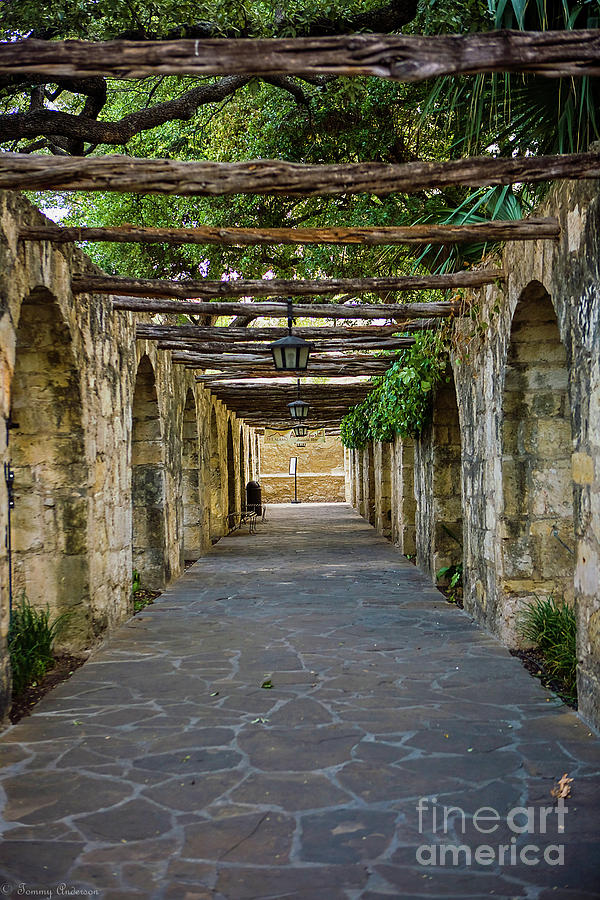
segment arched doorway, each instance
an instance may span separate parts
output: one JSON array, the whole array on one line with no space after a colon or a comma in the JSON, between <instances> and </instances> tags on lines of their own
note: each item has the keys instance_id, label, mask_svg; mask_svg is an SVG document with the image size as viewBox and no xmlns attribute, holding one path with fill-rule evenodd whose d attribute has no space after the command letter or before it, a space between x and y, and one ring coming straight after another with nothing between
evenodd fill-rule
<instances>
[{"instance_id":1,"label":"arched doorway","mask_svg":"<svg viewBox=\"0 0 600 900\"><path fill-rule=\"evenodd\" d=\"M223 524L224 515L223 510L223 493L221 459L217 418L216 411L213 405L211 412L210 421L209 453L209 482L210 500L209 504L210 518L209 528L211 541L215 541L222 536L224 531Z\"/></svg>"},{"instance_id":2,"label":"arched doorway","mask_svg":"<svg viewBox=\"0 0 600 900\"><path fill-rule=\"evenodd\" d=\"M9 432L9 457L14 473L15 507L12 514L12 553L13 597L15 601L24 594L33 606L50 607L53 614L68 614L57 641L73 648L82 647L88 643L93 631L91 618L88 551L88 471L85 454L80 385L69 331L54 297L44 288L31 293L23 302L17 331L16 360L11 389L11 428Z\"/></svg>"},{"instance_id":3,"label":"arched doorway","mask_svg":"<svg viewBox=\"0 0 600 900\"><path fill-rule=\"evenodd\" d=\"M198 559L202 551L202 513L199 489L199 446L196 404L193 391L188 389L183 415L182 428L182 490L183 512L184 550L184 559L186 563Z\"/></svg>"},{"instance_id":4,"label":"arched doorway","mask_svg":"<svg viewBox=\"0 0 600 900\"><path fill-rule=\"evenodd\" d=\"M235 465L233 434L231 420L228 420L227 435L227 468L228 490L228 528L233 523L236 510L236 488Z\"/></svg>"},{"instance_id":5,"label":"arched doorway","mask_svg":"<svg viewBox=\"0 0 600 900\"><path fill-rule=\"evenodd\" d=\"M560 339L556 315L549 295L541 283L533 282L524 291L515 309L508 352L503 399L502 445L503 517L502 554L505 627L514 628L514 615L523 601L543 596L573 600L574 563L573 494L571 466L572 446L571 421L565 348Z\"/></svg>"},{"instance_id":6,"label":"arched doorway","mask_svg":"<svg viewBox=\"0 0 600 900\"><path fill-rule=\"evenodd\" d=\"M454 378L450 375L449 380L441 383L436 389L433 399L432 421L415 440L414 495L416 502L416 542L417 564L436 582L439 570L461 566L463 559L463 523L462 504L461 435Z\"/></svg>"},{"instance_id":7,"label":"arched doorway","mask_svg":"<svg viewBox=\"0 0 600 900\"><path fill-rule=\"evenodd\" d=\"M363 459L362 460L363 493L364 517L370 524L375 525L375 479L374 456L374 448L372 442L368 442L365 446L362 452Z\"/></svg>"},{"instance_id":8,"label":"arched doorway","mask_svg":"<svg viewBox=\"0 0 600 900\"><path fill-rule=\"evenodd\" d=\"M142 588L153 590L163 590L168 579L165 540L165 469L161 422L156 391L154 371L148 357L144 354L138 367L132 410L132 568L139 573Z\"/></svg>"},{"instance_id":9,"label":"arched doorway","mask_svg":"<svg viewBox=\"0 0 600 900\"><path fill-rule=\"evenodd\" d=\"M240 429L239 462L240 490L241 504L243 508L245 506L246 490L246 469L245 448L245 444L243 430L243 425Z\"/></svg>"}]
</instances>

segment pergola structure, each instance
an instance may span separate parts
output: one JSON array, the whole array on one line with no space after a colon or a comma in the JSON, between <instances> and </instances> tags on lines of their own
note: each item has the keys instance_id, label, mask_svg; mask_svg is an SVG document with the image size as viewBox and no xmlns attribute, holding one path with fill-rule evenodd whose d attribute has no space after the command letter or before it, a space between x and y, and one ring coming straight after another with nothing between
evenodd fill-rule
<instances>
[{"instance_id":1,"label":"pergola structure","mask_svg":"<svg viewBox=\"0 0 600 900\"><path fill-rule=\"evenodd\" d=\"M286 334L286 329L270 326L247 327L252 320L286 316L285 298L293 298L295 316L327 322L321 326L296 328L296 333L315 344L307 375L332 378L325 391L317 384L303 386L303 395L310 403L312 424L333 428L351 405L363 399L370 386L364 377L382 374L397 357L394 352L412 345L416 331L436 328L442 320L465 313L456 298L435 302L398 303L400 292L482 287L505 279L503 271L488 267L456 274L382 278L299 280L173 281L81 274L72 278L72 292L111 294L114 309L161 316L188 315L190 324L176 325L170 320L139 321L136 337L153 341L176 362L196 371L198 381L251 425L275 427L289 426L285 404L295 397L295 385L282 382L268 355L268 343ZM494 32L461 36L356 35L313 39L134 41L100 43L29 40L0 44L0 75L27 74L77 78L98 75L135 79L151 75L369 75L399 81L417 81L435 76L496 72L535 73L549 78L600 75L600 30L548 32ZM125 156L86 157L40 156L5 153L0 155L0 188L67 189L194 195L221 195L245 193L303 196L367 193L413 192L453 185L480 186L600 177L600 152L547 157L481 158L400 164L364 163L332 165L305 165L274 160L222 163L130 158ZM22 226L18 236L21 241L83 242L90 241L241 246L279 244L439 245L474 242L558 240L561 231L555 218L464 225L420 225L411 227L251 228L194 227L184 228ZM213 324L219 316L236 316L229 327ZM384 303L363 303L364 295L384 297Z\"/></svg>"}]
</instances>

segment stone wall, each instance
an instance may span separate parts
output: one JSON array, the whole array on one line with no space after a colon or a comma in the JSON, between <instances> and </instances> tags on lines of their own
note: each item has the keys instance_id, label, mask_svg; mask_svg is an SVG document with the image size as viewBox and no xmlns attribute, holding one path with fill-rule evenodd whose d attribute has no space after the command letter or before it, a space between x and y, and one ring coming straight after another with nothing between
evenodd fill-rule
<instances>
[{"instance_id":1,"label":"stone wall","mask_svg":"<svg viewBox=\"0 0 600 900\"><path fill-rule=\"evenodd\" d=\"M465 606L506 643L517 643L516 617L525 602L535 596L553 596L575 602L578 624L578 681L580 713L587 719L600 725L600 199L597 182L555 184L540 213L559 216L561 227L560 240L508 244L502 258L509 282L503 291L494 286L476 293L472 300L480 306L480 335L463 325L454 367L461 419L465 532Z\"/></svg>"},{"instance_id":2,"label":"stone wall","mask_svg":"<svg viewBox=\"0 0 600 900\"><path fill-rule=\"evenodd\" d=\"M289 474L289 461L291 457L297 456L297 487L298 499L303 502L345 502L345 465L343 448L338 436L328 434L322 429L316 429L303 438L296 438L292 432L281 432L266 430L261 436L260 446L261 464L261 482L263 501L267 503L290 502L294 497L294 476Z\"/></svg>"},{"instance_id":3,"label":"stone wall","mask_svg":"<svg viewBox=\"0 0 600 900\"><path fill-rule=\"evenodd\" d=\"M574 604L578 623L578 673L579 709L586 720L600 724L600 199L597 181L555 184L538 214L559 216L561 239L507 244L501 261L509 280L504 288L492 285L466 296L476 316L460 320L456 327L451 379L435 393L432 422L414 443L410 441L395 440L391 456L391 539L408 555L417 554L418 563L433 579L440 567L464 561L465 606L472 615L510 646L520 643L517 622L519 611L535 597L550 596ZM347 452L348 500L368 519L366 462L373 467L375 482L387 483L387 459L370 450Z\"/></svg>"},{"instance_id":4,"label":"stone wall","mask_svg":"<svg viewBox=\"0 0 600 900\"><path fill-rule=\"evenodd\" d=\"M70 279L72 273L97 271L81 251L68 245L17 241L19 222L34 224L47 220L21 196L2 192L0 196L0 411L7 426L0 428L0 452L14 473L15 506L11 516L13 604L24 594L32 605L49 608L53 614L68 614L59 638L62 648L84 653L111 627L131 614L132 571L138 570L143 586L160 589L180 575L185 559L195 559L227 530L228 497L239 512L241 501L240 453L246 479L249 472L258 473L256 436L197 384L188 370L171 364L170 353L158 353L152 343L135 341L133 314L113 311L108 297L71 294ZM9 567L4 538L0 543L0 716L5 716L10 701L10 676L5 642L9 621ZM5 479L0 479L0 531L4 537L8 524L8 500ZM228 428L234 445L229 470L235 483L229 493L225 446Z\"/></svg>"},{"instance_id":5,"label":"stone wall","mask_svg":"<svg viewBox=\"0 0 600 900\"><path fill-rule=\"evenodd\" d=\"M417 565L435 581L439 570L462 562L463 530L461 492L461 448L456 395L452 376L448 375L448 380L439 386L433 399L433 413L431 422L414 442L414 462L415 536Z\"/></svg>"}]
</instances>

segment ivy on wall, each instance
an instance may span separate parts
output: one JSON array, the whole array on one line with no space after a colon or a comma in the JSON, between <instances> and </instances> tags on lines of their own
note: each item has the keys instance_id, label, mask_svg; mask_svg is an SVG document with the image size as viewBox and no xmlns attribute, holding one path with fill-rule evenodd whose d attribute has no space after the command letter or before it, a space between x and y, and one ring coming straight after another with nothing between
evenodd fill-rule
<instances>
[{"instance_id":1,"label":"ivy on wall","mask_svg":"<svg viewBox=\"0 0 600 900\"><path fill-rule=\"evenodd\" d=\"M404 437L418 435L431 417L431 397L434 387L444 378L448 363L445 342L441 333L425 332L417 336L414 345L401 353L399 358L383 376L373 379L374 388L361 403L353 407L341 421L340 433L343 446L352 449L360 449L371 441L391 442L397 433Z\"/></svg>"}]
</instances>

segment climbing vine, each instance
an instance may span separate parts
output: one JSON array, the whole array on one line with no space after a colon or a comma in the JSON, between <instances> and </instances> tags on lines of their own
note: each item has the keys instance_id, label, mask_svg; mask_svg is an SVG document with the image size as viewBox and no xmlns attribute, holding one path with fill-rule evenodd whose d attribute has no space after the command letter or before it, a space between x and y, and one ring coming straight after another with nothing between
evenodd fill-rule
<instances>
[{"instance_id":1,"label":"climbing vine","mask_svg":"<svg viewBox=\"0 0 600 900\"><path fill-rule=\"evenodd\" d=\"M370 441L390 442L396 434L403 436L417 436L428 422L431 414L431 394L436 384L443 380L447 367L447 350L444 336L440 333L426 332L417 336L414 345L401 353L399 358L384 375L373 380L374 388L361 403L353 407L342 420L340 429L341 439L344 446L351 449L360 449Z\"/></svg>"}]
</instances>

